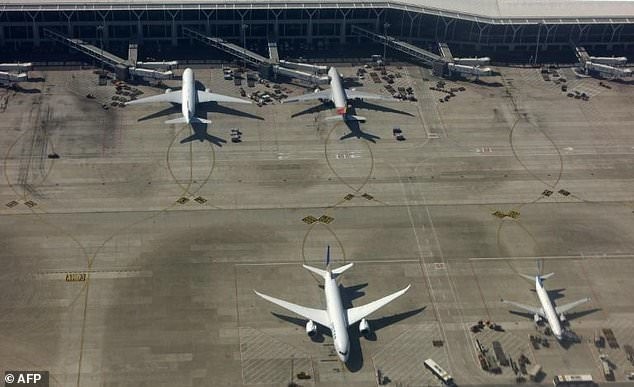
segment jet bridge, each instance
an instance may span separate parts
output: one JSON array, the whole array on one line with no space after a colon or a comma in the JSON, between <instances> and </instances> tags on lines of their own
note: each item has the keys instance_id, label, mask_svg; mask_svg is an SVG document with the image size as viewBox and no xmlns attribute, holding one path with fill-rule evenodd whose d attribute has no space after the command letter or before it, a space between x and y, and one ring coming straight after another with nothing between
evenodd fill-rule
<instances>
[{"instance_id":1,"label":"jet bridge","mask_svg":"<svg viewBox=\"0 0 634 387\"><path fill-rule=\"evenodd\" d=\"M314 65L306 63L300 63L292 62L281 60L280 65L288 69L292 69L299 70L309 71L315 74L327 74L328 70L329 70L329 66L324 66Z\"/></svg>"},{"instance_id":2,"label":"jet bridge","mask_svg":"<svg viewBox=\"0 0 634 387\"><path fill-rule=\"evenodd\" d=\"M146 79L170 79L173 74L171 71L160 71L136 67L136 65L107 51L83 41L84 40L71 38L50 29L44 28L44 32L47 37L66 46L89 56L109 67L113 68L119 79L126 79L130 76Z\"/></svg>"},{"instance_id":3,"label":"jet bridge","mask_svg":"<svg viewBox=\"0 0 634 387\"><path fill-rule=\"evenodd\" d=\"M351 31L355 34L369 38L374 41L388 46L415 58L429 65L432 65L437 62L442 62L442 57L436 54L407 43L400 41L395 38L387 35L378 34L363 28L353 25Z\"/></svg>"},{"instance_id":4,"label":"jet bridge","mask_svg":"<svg viewBox=\"0 0 634 387\"><path fill-rule=\"evenodd\" d=\"M269 55L271 64L272 63L276 63L276 64L280 62L278 49L277 44L276 42L268 42Z\"/></svg>"},{"instance_id":5,"label":"jet bridge","mask_svg":"<svg viewBox=\"0 0 634 387\"><path fill-rule=\"evenodd\" d=\"M443 42L438 43L440 53L443 58L449 62L453 62L459 65L472 66L486 66L490 64L490 57L472 57L462 58L454 57L450 50L449 46Z\"/></svg>"},{"instance_id":6,"label":"jet bridge","mask_svg":"<svg viewBox=\"0 0 634 387\"><path fill-rule=\"evenodd\" d=\"M9 86L16 82L23 82L28 80L28 73L32 68L32 63L0 63L0 85Z\"/></svg>"},{"instance_id":7,"label":"jet bridge","mask_svg":"<svg viewBox=\"0 0 634 387\"><path fill-rule=\"evenodd\" d=\"M491 75L491 69L487 66L490 62L490 57L482 57L462 58L454 57L450 50L449 46L443 42L438 43L441 56L447 63L447 68L450 74L453 73L459 73L464 75L485 76Z\"/></svg>"},{"instance_id":8,"label":"jet bridge","mask_svg":"<svg viewBox=\"0 0 634 387\"><path fill-rule=\"evenodd\" d=\"M434 74L441 76L446 75L451 75L455 73L465 74L479 76L490 75L491 71L489 67L479 68L480 63L474 64L474 59L476 63L486 58L467 58L462 59L453 57L449 48L445 43L441 43L440 50L441 56L413 45L399 40L389 35L379 34L357 26L353 25L350 30L358 35L366 37L378 43L384 44L389 47L408 55L432 67Z\"/></svg>"},{"instance_id":9,"label":"jet bridge","mask_svg":"<svg viewBox=\"0 0 634 387\"><path fill-rule=\"evenodd\" d=\"M327 73L330 67L326 66L314 65L306 63L299 63L282 60L280 60L280 64L274 67L274 73L304 80L316 85L319 84L327 84L331 81Z\"/></svg>"},{"instance_id":10,"label":"jet bridge","mask_svg":"<svg viewBox=\"0 0 634 387\"><path fill-rule=\"evenodd\" d=\"M17 73L26 72L32 70L33 64L29 62L25 63L0 63L0 71Z\"/></svg>"},{"instance_id":11,"label":"jet bridge","mask_svg":"<svg viewBox=\"0 0 634 387\"><path fill-rule=\"evenodd\" d=\"M632 76L632 70L624 67L627 62L627 57L600 57L590 56L585 48L574 46L575 53L580 63L582 68L586 74L597 74L602 77L609 78L623 78Z\"/></svg>"},{"instance_id":12,"label":"jet bridge","mask_svg":"<svg viewBox=\"0 0 634 387\"><path fill-rule=\"evenodd\" d=\"M253 65L257 67L271 65L271 60L249 50L220 38L207 36L201 33L183 26L182 30L184 35L190 38L195 39L209 46L216 48Z\"/></svg>"},{"instance_id":13,"label":"jet bridge","mask_svg":"<svg viewBox=\"0 0 634 387\"><path fill-rule=\"evenodd\" d=\"M0 71L0 85L7 86L9 86L17 82L23 82L28 80L28 76L27 73L16 73L10 72Z\"/></svg>"},{"instance_id":14,"label":"jet bridge","mask_svg":"<svg viewBox=\"0 0 634 387\"><path fill-rule=\"evenodd\" d=\"M288 68L288 67L280 65L273 66L273 70L276 75L282 75L287 77L300 79L311 83L312 84L326 84L330 82L330 78L326 75L319 75L313 72L311 73L305 71L301 71L297 69ZM291 64L291 62L286 62L285 65Z\"/></svg>"},{"instance_id":15,"label":"jet bridge","mask_svg":"<svg viewBox=\"0 0 634 387\"><path fill-rule=\"evenodd\" d=\"M183 27L182 29L185 36L195 39L209 46L216 48L250 64L256 67L262 77L268 78L272 75L281 75L299 79L315 84L327 83L330 81L327 77L315 75L329 68L322 66L315 66L304 64L298 64L284 61L279 59L279 54L276 42L269 42L268 46L270 58L266 58L245 48L220 38L208 36L187 27Z\"/></svg>"}]
</instances>

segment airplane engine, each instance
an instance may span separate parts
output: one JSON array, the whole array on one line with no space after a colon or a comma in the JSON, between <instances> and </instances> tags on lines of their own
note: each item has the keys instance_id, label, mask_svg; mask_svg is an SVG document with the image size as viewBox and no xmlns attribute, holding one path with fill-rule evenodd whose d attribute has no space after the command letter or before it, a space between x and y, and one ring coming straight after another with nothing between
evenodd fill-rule
<instances>
[{"instance_id":1,"label":"airplane engine","mask_svg":"<svg viewBox=\"0 0 634 387\"><path fill-rule=\"evenodd\" d=\"M165 94L167 94L173 91L172 90L172 89L169 88L165 90Z\"/></svg>"},{"instance_id":2,"label":"airplane engine","mask_svg":"<svg viewBox=\"0 0 634 387\"><path fill-rule=\"evenodd\" d=\"M205 88L205 92L208 93L212 92L211 91L209 88Z\"/></svg>"},{"instance_id":3,"label":"airplane engine","mask_svg":"<svg viewBox=\"0 0 634 387\"><path fill-rule=\"evenodd\" d=\"M359 330L361 334L366 335L370 333L371 332L369 324L366 319L362 319L359 325Z\"/></svg>"},{"instance_id":4,"label":"airplane engine","mask_svg":"<svg viewBox=\"0 0 634 387\"><path fill-rule=\"evenodd\" d=\"M559 318L562 323L565 322L566 322L566 317L564 313L561 313L559 317Z\"/></svg>"},{"instance_id":5,"label":"airplane engine","mask_svg":"<svg viewBox=\"0 0 634 387\"><path fill-rule=\"evenodd\" d=\"M306 324L306 332L310 338L316 335L317 333L317 327L315 323L311 320L309 320Z\"/></svg>"},{"instance_id":6,"label":"airplane engine","mask_svg":"<svg viewBox=\"0 0 634 387\"><path fill-rule=\"evenodd\" d=\"M534 321L535 323L539 323L541 321L541 317L537 314L535 314L534 317Z\"/></svg>"}]
</instances>

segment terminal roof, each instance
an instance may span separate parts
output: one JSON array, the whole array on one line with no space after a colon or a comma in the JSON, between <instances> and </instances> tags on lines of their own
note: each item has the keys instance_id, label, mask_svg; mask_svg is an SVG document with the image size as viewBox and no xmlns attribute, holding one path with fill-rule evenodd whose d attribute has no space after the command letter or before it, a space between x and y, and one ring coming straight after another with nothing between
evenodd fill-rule
<instances>
[{"instance_id":1,"label":"terminal roof","mask_svg":"<svg viewBox=\"0 0 634 387\"><path fill-rule=\"evenodd\" d=\"M573 24L604 23L611 24L634 23L634 1L630 0L341 0L337 1L329 0L180 0L67 0L60 1L48 0L4 0L0 5L0 11L26 11L139 10L259 9L363 8L388 8L405 10L493 24Z\"/></svg>"}]
</instances>

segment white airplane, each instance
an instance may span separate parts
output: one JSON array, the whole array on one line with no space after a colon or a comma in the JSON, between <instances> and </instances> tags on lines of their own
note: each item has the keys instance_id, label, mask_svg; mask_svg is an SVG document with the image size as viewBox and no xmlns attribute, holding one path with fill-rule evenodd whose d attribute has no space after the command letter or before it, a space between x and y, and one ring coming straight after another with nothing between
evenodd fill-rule
<instances>
[{"instance_id":1,"label":"white airplane","mask_svg":"<svg viewBox=\"0 0 634 387\"><path fill-rule=\"evenodd\" d=\"M352 99L382 100L393 101L393 98L381 95L357 91L353 89L346 89L343 87L342 80L340 75L335 67L331 67L328 71L328 76L330 80L330 89L302 95L285 99L283 103L314 100L325 100L332 101L335 105L338 116L328 117L327 120L334 120L365 121L365 117L348 114L348 101Z\"/></svg>"},{"instance_id":2,"label":"white airplane","mask_svg":"<svg viewBox=\"0 0 634 387\"><path fill-rule=\"evenodd\" d=\"M171 89L167 89L164 94L157 95L130 101L125 104L130 105L145 103L166 102L182 105L182 117L165 121L166 124L189 124L193 123L206 124L211 124L210 120L200 118L196 116L196 106L198 103L215 102L220 102L243 103L250 104L250 101L223 95L209 92L208 88L204 91L196 90L195 84L194 73L190 68L186 68L182 75L182 89L177 91L172 91Z\"/></svg>"},{"instance_id":3,"label":"white airplane","mask_svg":"<svg viewBox=\"0 0 634 387\"><path fill-rule=\"evenodd\" d=\"M527 310L533 314L536 323L543 319L547 321L551 330L559 342L565 337L565 333L561 326L561 322L565 322L566 318L564 313L590 300L590 298L585 298L574 302L559 306L554 306L548 294L543 285L543 280L551 277L554 273L532 276L520 274L522 277L535 282L536 291L541 307L534 307L511 301L506 300L502 300L502 302L513 305L521 309Z\"/></svg>"},{"instance_id":4,"label":"white airplane","mask_svg":"<svg viewBox=\"0 0 634 387\"><path fill-rule=\"evenodd\" d=\"M306 328L307 334L312 337L317 333L317 327L315 323L327 328L331 331L337 355L342 362L348 362L350 344L347 329L352 325L360 321L359 329L361 333L366 334L371 330L365 317L402 295L409 289L411 285L395 293L365 305L344 310L338 284L335 280L346 270L352 267L353 263L331 270L329 266L326 271L305 265L303 267L323 277L326 300L326 310L314 309L294 304L262 294L256 291L255 293L266 300L278 305L307 319ZM330 249L328 247L327 260L329 260Z\"/></svg>"}]
</instances>

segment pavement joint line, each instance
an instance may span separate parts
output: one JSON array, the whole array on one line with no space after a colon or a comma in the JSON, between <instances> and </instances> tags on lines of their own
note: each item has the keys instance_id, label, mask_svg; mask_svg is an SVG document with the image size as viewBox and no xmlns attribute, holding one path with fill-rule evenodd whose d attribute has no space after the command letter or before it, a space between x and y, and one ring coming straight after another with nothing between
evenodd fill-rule
<instances>
[{"instance_id":1,"label":"pavement joint line","mask_svg":"<svg viewBox=\"0 0 634 387\"><path fill-rule=\"evenodd\" d=\"M437 325L445 342L448 343L448 337L444 327L438 307L438 302L436 292L433 287L427 266L420 239L417 232L413 214L409 203L408 194L399 171L393 165L389 164L396 174L401 184L400 184L411 228L415 239L419 257L418 263L421 268L425 281L427 290L429 294ZM449 345L444 347L448 358ZM426 208L428 216L430 216L427 206Z\"/></svg>"},{"instance_id":2,"label":"pavement joint line","mask_svg":"<svg viewBox=\"0 0 634 387\"><path fill-rule=\"evenodd\" d=\"M431 233L439 253L441 262L446 265L446 261L438 235L438 234L435 228L431 213L428 206L426 204L426 199L422 191L420 194L423 202L422 204L425 210L430 227ZM464 339L468 343L469 350L468 350L474 363L478 364L478 360L473 348L473 339L469 336L467 324L462 308L457 307L458 314L463 330ZM445 270L445 276L449 285L450 293L456 305L460 305L460 299L457 293L456 285L449 274L449 270ZM445 351L447 355L449 364L454 363L452 358L450 355L450 349L448 343ZM410 221L414 227L414 221L408 206L408 211L410 214ZM447 338L446 333L443 328L444 341L447 342ZM418 244L419 250L420 248L420 244Z\"/></svg>"},{"instance_id":3,"label":"pavement joint line","mask_svg":"<svg viewBox=\"0 0 634 387\"><path fill-rule=\"evenodd\" d=\"M595 255L591 254L589 255L582 254L578 255L573 255L551 256L531 256L509 257L491 257L469 258L470 261L492 261L515 260L533 260L542 259L547 260L566 259L570 259L572 260L577 259L581 260L596 259L627 259L634 258L634 254L607 254Z\"/></svg>"},{"instance_id":4,"label":"pavement joint line","mask_svg":"<svg viewBox=\"0 0 634 387\"><path fill-rule=\"evenodd\" d=\"M415 263L420 261L417 259L400 259L398 260L355 260L350 262L359 263ZM269 266L292 265L298 265L303 263L301 262L271 262L267 263L235 263L234 266ZM323 262L323 260L317 260L313 262ZM314 261L304 261L304 263L310 263Z\"/></svg>"}]
</instances>

